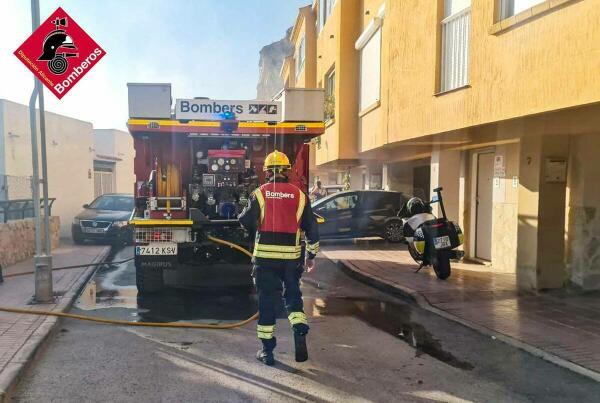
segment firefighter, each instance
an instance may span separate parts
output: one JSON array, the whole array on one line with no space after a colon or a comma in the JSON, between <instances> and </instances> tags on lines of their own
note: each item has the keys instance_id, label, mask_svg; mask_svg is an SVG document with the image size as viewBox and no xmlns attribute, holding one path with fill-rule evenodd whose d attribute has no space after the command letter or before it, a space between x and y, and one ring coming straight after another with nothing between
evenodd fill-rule
<instances>
[{"instance_id":1,"label":"firefighter","mask_svg":"<svg viewBox=\"0 0 600 403\"><path fill-rule=\"evenodd\" d=\"M313 214L308 196L299 188L288 182L287 173L291 167L288 157L283 153L276 150L266 157L263 168L266 176L266 183L253 192L246 207L239 217L240 224L252 234L256 234L253 255L253 274L258 293L259 316L257 328L257 334L262 343L262 349L257 352L257 359L267 365L274 365L273 351L276 345L276 340L274 336L278 303L281 299L281 290L283 284L283 295L290 324L293 330L296 362L302 362L308 359L306 338L309 328L303 308L302 294L300 288L300 279L304 270L304 262L308 273L316 267L314 259L319 249L319 239L316 219ZM301 232L305 235L305 252L301 245ZM305 262L301 260L305 256Z\"/></svg>"}]
</instances>

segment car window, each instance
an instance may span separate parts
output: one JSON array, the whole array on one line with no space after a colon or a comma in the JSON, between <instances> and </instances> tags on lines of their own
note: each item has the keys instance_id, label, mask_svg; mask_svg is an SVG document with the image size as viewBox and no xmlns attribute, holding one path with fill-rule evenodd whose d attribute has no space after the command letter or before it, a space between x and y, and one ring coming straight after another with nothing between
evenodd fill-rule
<instances>
[{"instance_id":1,"label":"car window","mask_svg":"<svg viewBox=\"0 0 600 403\"><path fill-rule=\"evenodd\" d=\"M394 193L385 193L379 199L377 205L377 209L383 209L395 211L400 209L401 199L401 195Z\"/></svg>"},{"instance_id":2,"label":"car window","mask_svg":"<svg viewBox=\"0 0 600 403\"><path fill-rule=\"evenodd\" d=\"M327 202L322 206L317 209L320 211L326 211L343 210L350 209L356 207L357 202L359 197L355 194L351 194L337 197Z\"/></svg>"},{"instance_id":3,"label":"car window","mask_svg":"<svg viewBox=\"0 0 600 403\"><path fill-rule=\"evenodd\" d=\"M120 211L131 211L134 207L134 201L132 197L122 196L101 196L95 200L90 206L91 209L105 210Z\"/></svg>"},{"instance_id":4,"label":"car window","mask_svg":"<svg viewBox=\"0 0 600 403\"><path fill-rule=\"evenodd\" d=\"M401 194L394 192L365 192L363 196L363 200L361 204L365 210L387 210L394 213L398 211L401 207L403 203L403 198Z\"/></svg>"},{"instance_id":5,"label":"car window","mask_svg":"<svg viewBox=\"0 0 600 403\"><path fill-rule=\"evenodd\" d=\"M382 192L369 191L371 192L363 192L362 197L361 206L366 210L378 210L383 208L382 201L386 194Z\"/></svg>"},{"instance_id":6,"label":"car window","mask_svg":"<svg viewBox=\"0 0 600 403\"><path fill-rule=\"evenodd\" d=\"M377 192L363 192L362 194L361 207L365 210L372 210L378 208L377 203L379 199L379 193Z\"/></svg>"}]
</instances>

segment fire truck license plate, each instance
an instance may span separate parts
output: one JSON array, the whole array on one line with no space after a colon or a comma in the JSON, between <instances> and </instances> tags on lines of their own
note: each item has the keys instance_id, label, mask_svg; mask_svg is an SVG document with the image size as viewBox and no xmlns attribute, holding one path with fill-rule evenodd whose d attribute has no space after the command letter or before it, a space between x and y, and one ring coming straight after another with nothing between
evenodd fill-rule
<instances>
[{"instance_id":1,"label":"fire truck license plate","mask_svg":"<svg viewBox=\"0 0 600 403\"><path fill-rule=\"evenodd\" d=\"M171 244L152 244L145 246L136 246L136 255L177 255L177 244L173 243Z\"/></svg>"},{"instance_id":2,"label":"fire truck license plate","mask_svg":"<svg viewBox=\"0 0 600 403\"><path fill-rule=\"evenodd\" d=\"M449 237L450 236L444 236L440 237L436 237L434 240L434 245L436 249L442 249L451 247L451 243Z\"/></svg>"}]
</instances>

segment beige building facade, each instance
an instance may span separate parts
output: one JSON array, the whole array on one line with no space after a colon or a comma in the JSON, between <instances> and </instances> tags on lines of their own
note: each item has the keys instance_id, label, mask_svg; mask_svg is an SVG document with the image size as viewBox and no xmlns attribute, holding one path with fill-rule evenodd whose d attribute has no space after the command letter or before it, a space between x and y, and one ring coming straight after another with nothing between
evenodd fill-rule
<instances>
[{"instance_id":1,"label":"beige building facade","mask_svg":"<svg viewBox=\"0 0 600 403\"><path fill-rule=\"evenodd\" d=\"M116 130L102 131L95 131L91 123L53 113L45 112L46 128L49 198L57 198L52 207L52 215L60 218L60 237L70 237L70 229L73 219L82 209L82 205L90 202L95 196L95 161L105 161L113 165L115 171L113 191L120 192L133 193L133 161L134 153L131 139L128 133ZM32 156L28 106L0 99L0 175L3 179L3 190L0 194L1 199L31 199Z\"/></svg>"},{"instance_id":2,"label":"beige building facade","mask_svg":"<svg viewBox=\"0 0 600 403\"><path fill-rule=\"evenodd\" d=\"M316 166L346 175L352 188L379 187L429 197L433 188L443 186L448 215L465 229L466 241L464 247L467 257L489 265L489 270L516 273L521 289L540 290L572 284L585 289L600 289L600 192L595 184L600 180L600 172L594 156L600 149L600 42L594 39L600 36L600 0L489 0L319 1L312 5L317 36L317 85L326 88L328 72L334 71L335 116L317 151ZM320 2L330 7L324 25Z\"/></svg>"}]
</instances>

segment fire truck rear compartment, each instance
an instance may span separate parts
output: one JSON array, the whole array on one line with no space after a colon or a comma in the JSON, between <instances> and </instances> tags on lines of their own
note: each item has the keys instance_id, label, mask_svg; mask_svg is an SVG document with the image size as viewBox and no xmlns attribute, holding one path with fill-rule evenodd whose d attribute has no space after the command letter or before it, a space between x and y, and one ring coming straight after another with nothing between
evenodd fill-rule
<instances>
[{"instance_id":1,"label":"fire truck rear compartment","mask_svg":"<svg viewBox=\"0 0 600 403\"><path fill-rule=\"evenodd\" d=\"M265 181L263 166L265 157L275 149L284 152L290 159L289 181L307 192L309 179L309 144L311 139L323 133L322 91L284 91L279 108L281 115L275 121L237 120L234 114L197 120L178 117L179 109L173 111L170 84L129 84L129 102L130 116L128 126L133 138L136 154L134 162L136 207L131 221L135 228L136 272L139 292L159 291L165 283L181 286L251 285L249 257L226 243L235 244L251 252L254 234L247 233L239 224L237 219L255 189ZM219 244L209 241L211 237L225 241Z\"/></svg>"},{"instance_id":2,"label":"fire truck rear compartment","mask_svg":"<svg viewBox=\"0 0 600 403\"><path fill-rule=\"evenodd\" d=\"M197 138L183 134L149 134L135 140L137 153L135 167L138 180L136 188L138 216L153 219L180 219L189 218L187 209L195 209L209 220L235 220L246 204L251 193L264 179L262 168L265 155L275 147L275 136L258 138L238 139L224 137L218 138ZM308 184L307 171L307 145L302 141L279 138L276 147L289 155L293 166L289 180L305 190ZM146 182L138 178L147 178Z\"/></svg>"}]
</instances>

